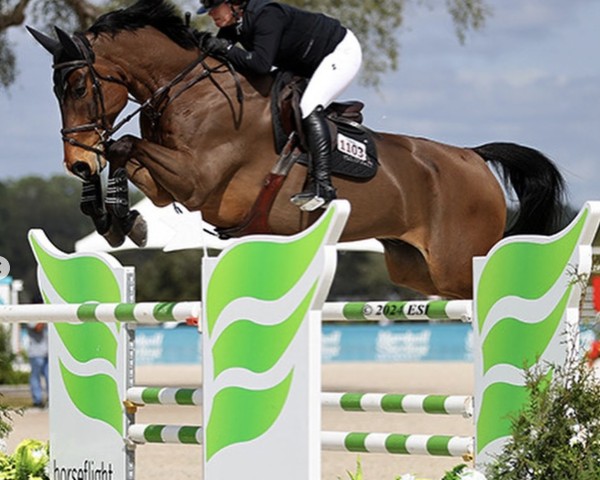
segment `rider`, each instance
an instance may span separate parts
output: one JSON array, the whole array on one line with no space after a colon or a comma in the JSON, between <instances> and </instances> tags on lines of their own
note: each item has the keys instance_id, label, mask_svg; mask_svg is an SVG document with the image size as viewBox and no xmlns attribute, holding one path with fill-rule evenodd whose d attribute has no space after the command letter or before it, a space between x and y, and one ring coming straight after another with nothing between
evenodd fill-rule
<instances>
[{"instance_id":1,"label":"rider","mask_svg":"<svg viewBox=\"0 0 600 480\"><path fill-rule=\"evenodd\" d=\"M323 111L349 84L356 75L362 62L362 49L354 34L337 20L322 14L310 12L269 0L200 0L201 6L197 13L208 13L220 30L216 37L206 36L201 46L209 53L224 56L240 71L261 74L267 74L275 67L310 79L300 103L302 114L302 126L305 133L310 154L312 175L305 190L293 196L290 200L304 211L312 211L327 204L337 196L331 181L331 140ZM238 41L245 49L234 46Z\"/></svg>"}]
</instances>

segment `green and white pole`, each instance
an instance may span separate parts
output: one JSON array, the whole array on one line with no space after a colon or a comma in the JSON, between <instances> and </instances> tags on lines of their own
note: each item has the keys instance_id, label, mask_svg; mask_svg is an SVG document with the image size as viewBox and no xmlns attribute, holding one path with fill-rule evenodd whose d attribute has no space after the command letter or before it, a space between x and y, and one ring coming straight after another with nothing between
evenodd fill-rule
<instances>
[{"instance_id":1,"label":"green and white pole","mask_svg":"<svg viewBox=\"0 0 600 480\"><path fill-rule=\"evenodd\" d=\"M409 413L449 415L461 415L465 417L471 417L473 412L473 398L469 396L439 395L361 393L346 392L342 393L332 392L321 392L321 407L351 412ZM189 405L202 406L202 390L197 388L147 387L138 386L128 389L126 399L136 405Z\"/></svg>"},{"instance_id":2,"label":"green and white pole","mask_svg":"<svg viewBox=\"0 0 600 480\"><path fill-rule=\"evenodd\" d=\"M467 437L440 435L403 434L393 433L342 432L330 432L326 431L321 434L322 450L363 453L385 453L390 454L413 455L443 456L472 458L474 441L472 437Z\"/></svg>"},{"instance_id":3,"label":"green and white pole","mask_svg":"<svg viewBox=\"0 0 600 480\"><path fill-rule=\"evenodd\" d=\"M201 302L156 302L134 303L101 303L89 302L78 304L44 305L0 305L0 322L4 323L21 322L68 323L129 323L141 325L156 325L171 322L197 323L201 310Z\"/></svg>"},{"instance_id":4,"label":"green and white pole","mask_svg":"<svg viewBox=\"0 0 600 480\"><path fill-rule=\"evenodd\" d=\"M377 453L407 455L442 456L471 458L473 454L473 447L474 441L472 437L389 433L350 432L323 431L320 436L322 450L329 451L364 453ZM202 436L203 430L200 426L167 425L163 424L133 424L129 429L129 441L138 444L178 444L199 445L203 444Z\"/></svg>"},{"instance_id":5,"label":"green and white pole","mask_svg":"<svg viewBox=\"0 0 600 480\"><path fill-rule=\"evenodd\" d=\"M435 395L401 394L353 393L335 393L325 392L321 394L322 407L337 408L349 412L411 413L449 415L461 415L465 417L471 417L473 413L473 401L472 396Z\"/></svg>"},{"instance_id":6,"label":"green and white pole","mask_svg":"<svg viewBox=\"0 0 600 480\"><path fill-rule=\"evenodd\" d=\"M329 320L352 320L357 321L374 320L378 321L413 320L460 320L464 322L470 322L472 317L472 300L453 300L451 301L403 301L381 302L332 302L324 304L323 318Z\"/></svg>"},{"instance_id":7,"label":"green and white pole","mask_svg":"<svg viewBox=\"0 0 600 480\"><path fill-rule=\"evenodd\" d=\"M167 444L178 444L199 445L203 445L203 430L201 426L168 425L162 424L133 424L129 427L128 436L128 440L136 444L143 444L147 443L154 444L158 443Z\"/></svg>"},{"instance_id":8,"label":"green and white pole","mask_svg":"<svg viewBox=\"0 0 600 480\"><path fill-rule=\"evenodd\" d=\"M186 302L99 303L91 302L79 304L45 305L0 305L0 322L9 323L42 321L46 323L83 322L99 322L110 323L119 322L143 325L155 325L172 322L197 324L202 310L201 302L190 301ZM365 302L333 302L325 303L322 310L322 321L404 321L459 320L470 323L472 314L472 303L469 299L448 301Z\"/></svg>"},{"instance_id":9,"label":"green and white pole","mask_svg":"<svg viewBox=\"0 0 600 480\"><path fill-rule=\"evenodd\" d=\"M202 406L202 388L196 388L159 387L147 387L137 386L128 389L127 393L126 400L138 406L149 405L169 405L192 406Z\"/></svg>"}]
</instances>

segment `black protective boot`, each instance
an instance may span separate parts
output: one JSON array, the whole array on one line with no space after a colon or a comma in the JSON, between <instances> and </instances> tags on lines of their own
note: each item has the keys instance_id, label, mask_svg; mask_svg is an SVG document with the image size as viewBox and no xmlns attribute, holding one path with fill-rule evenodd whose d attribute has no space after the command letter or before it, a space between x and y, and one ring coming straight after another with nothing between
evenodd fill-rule
<instances>
[{"instance_id":1,"label":"black protective boot","mask_svg":"<svg viewBox=\"0 0 600 480\"><path fill-rule=\"evenodd\" d=\"M324 207L332 200L336 198L336 191L331 182L331 141L328 127L325 120L322 106L318 106L301 122L307 141L309 152L309 180L304 191L293 196L290 201L305 211L313 211L320 207Z\"/></svg>"}]
</instances>

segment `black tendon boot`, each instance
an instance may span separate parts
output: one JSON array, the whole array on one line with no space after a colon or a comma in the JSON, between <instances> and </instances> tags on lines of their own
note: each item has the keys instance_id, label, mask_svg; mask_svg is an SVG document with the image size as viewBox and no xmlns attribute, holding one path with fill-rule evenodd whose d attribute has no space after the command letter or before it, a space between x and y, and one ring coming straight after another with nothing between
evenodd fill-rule
<instances>
[{"instance_id":1,"label":"black tendon boot","mask_svg":"<svg viewBox=\"0 0 600 480\"><path fill-rule=\"evenodd\" d=\"M302 122L303 129L307 139L310 160L308 169L312 171L311 181L308 182L304 191L293 196L290 201L305 211L313 211L320 207L324 207L332 200L336 198L336 191L331 182L331 159L331 141L328 127L325 120L322 106L318 106Z\"/></svg>"}]
</instances>

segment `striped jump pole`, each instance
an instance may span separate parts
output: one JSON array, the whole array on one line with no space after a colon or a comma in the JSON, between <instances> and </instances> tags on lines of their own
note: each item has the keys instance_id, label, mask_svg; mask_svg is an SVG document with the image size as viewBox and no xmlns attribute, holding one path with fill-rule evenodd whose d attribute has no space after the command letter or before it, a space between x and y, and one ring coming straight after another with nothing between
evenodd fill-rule
<instances>
[{"instance_id":1,"label":"striped jump pole","mask_svg":"<svg viewBox=\"0 0 600 480\"><path fill-rule=\"evenodd\" d=\"M424 414L461 415L467 418L472 417L473 411L473 399L469 396L435 395L360 393L341 393L321 392L321 406L325 408L335 408L349 412L419 413ZM202 390L198 388L142 387L143 386L128 388L126 400L134 405L156 404L165 405L202 405Z\"/></svg>"},{"instance_id":2,"label":"striped jump pole","mask_svg":"<svg viewBox=\"0 0 600 480\"><path fill-rule=\"evenodd\" d=\"M401 394L359 393L321 393L322 407L338 408L350 412L371 412L404 413L436 414L447 415L461 415L469 419L473 414L473 400L471 396L433 395Z\"/></svg>"},{"instance_id":3,"label":"striped jump pole","mask_svg":"<svg viewBox=\"0 0 600 480\"><path fill-rule=\"evenodd\" d=\"M473 457L473 438L456 436L385 433L345 432L322 431L321 436L321 450L331 451L375 453L460 457ZM128 439L135 444L155 443L166 444L183 444L202 445L202 427L198 426L167 425L153 424L134 424L129 427Z\"/></svg>"},{"instance_id":4,"label":"striped jump pole","mask_svg":"<svg viewBox=\"0 0 600 480\"><path fill-rule=\"evenodd\" d=\"M4 323L39 322L50 323L73 322L102 322L106 323L119 322L153 325L168 322L176 322L197 323L200 316L201 308L201 302L157 302L135 303L90 303L79 304L66 304L46 305L42 304L24 305L0 305L0 322Z\"/></svg>"},{"instance_id":5,"label":"striped jump pole","mask_svg":"<svg viewBox=\"0 0 600 480\"><path fill-rule=\"evenodd\" d=\"M202 307L200 302L147 302L143 303L93 303L45 305L41 304L25 305L0 305L0 323L40 322L49 323L74 322L123 322L137 324L154 325L169 322L184 322L190 324L197 324ZM409 301L387 302L335 302L325 303L322 312L323 321L366 321L455 320L470 321L472 314L472 302L468 300L453 300L449 301Z\"/></svg>"},{"instance_id":6,"label":"striped jump pole","mask_svg":"<svg viewBox=\"0 0 600 480\"><path fill-rule=\"evenodd\" d=\"M140 406L147 405L177 405L184 406L189 405L198 406L202 406L202 388L186 388L164 387L149 387L137 386L127 389L126 400Z\"/></svg>"},{"instance_id":7,"label":"striped jump pole","mask_svg":"<svg viewBox=\"0 0 600 480\"><path fill-rule=\"evenodd\" d=\"M465 322L470 322L472 317L472 300L457 300L441 301L403 301L381 302L332 302L324 304L323 315L323 320L351 320L356 321L375 320L379 321L410 320L461 320Z\"/></svg>"},{"instance_id":8,"label":"striped jump pole","mask_svg":"<svg viewBox=\"0 0 600 480\"><path fill-rule=\"evenodd\" d=\"M132 442L137 444L152 443L177 444L185 444L202 445L203 441L203 430L201 426L164 425L154 424L131 424L128 430L128 439Z\"/></svg>"},{"instance_id":9,"label":"striped jump pole","mask_svg":"<svg viewBox=\"0 0 600 480\"><path fill-rule=\"evenodd\" d=\"M474 450L474 439L470 437L439 435L406 434L388 433L339 432L324 431L321 435L321 444L322 450L332 451L397 454L412 455L444 456L455 457L472 458Z\"/></svg>"}]
</instances>

